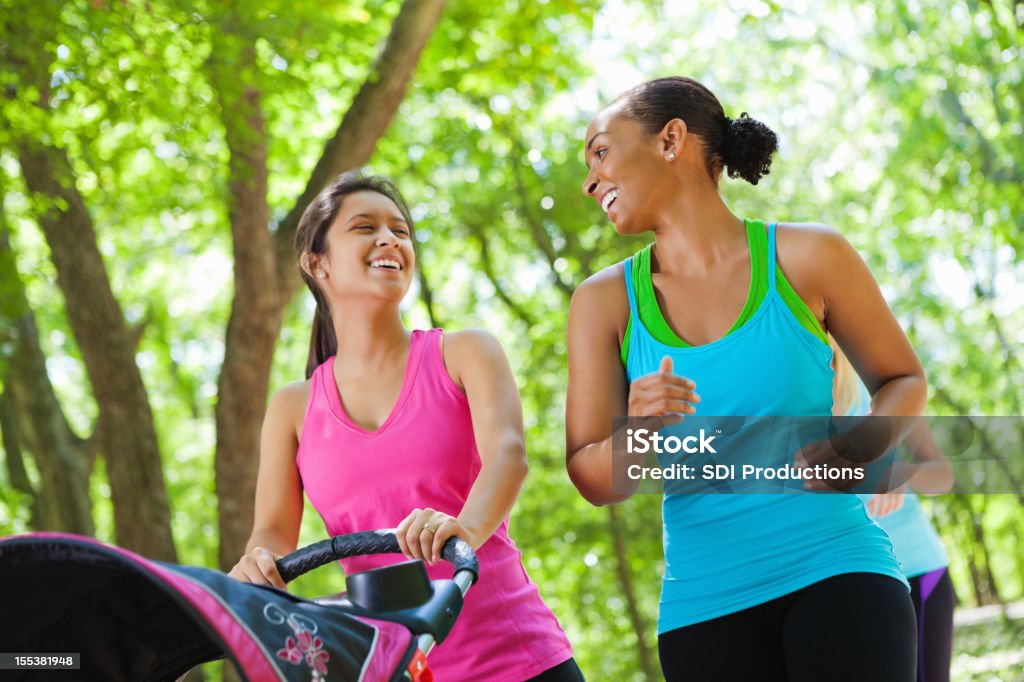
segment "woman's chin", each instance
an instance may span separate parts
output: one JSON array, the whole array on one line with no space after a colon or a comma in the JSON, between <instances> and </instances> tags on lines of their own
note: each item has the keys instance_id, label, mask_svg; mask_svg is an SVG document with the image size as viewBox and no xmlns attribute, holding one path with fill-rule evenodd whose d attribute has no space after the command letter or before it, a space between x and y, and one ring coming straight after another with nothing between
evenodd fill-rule
<instances>
[{"instance_id":1,"label":"woman's chin","mask_svg":"<svg viewBox=\"0 0 1024 682\"><path fill-rule=\"evenodd\" d=\"M637 230L633 224L620 215L616 215L614 218L609 215L609 219L617 233L623 236L628 236L637 234L643 230Z\"/></svg>"},{"instance_id":2,"label":"woman's chin","mask_svg":"<svg viewBox=\"0 0 1024 682\"><path fill-rule=\"evenodd\" d=\"M606 216L609 221L613 226L617 233L623 234L622 222L618 213L614 213L609 212Z\"/></svg>"},{"instance_id":3,"label":"woman's chin","mask_svg":"<svg viewBox=\"0 0 1024 682\"><path fill-rule=\"evenodd\" d=\"M374 285L365 289L363 294L382 303L392 304L396 304L401 302L410 289L409 282L404 282L395 281L393 282L379 282Z\"/></svg>"}]
</instances>

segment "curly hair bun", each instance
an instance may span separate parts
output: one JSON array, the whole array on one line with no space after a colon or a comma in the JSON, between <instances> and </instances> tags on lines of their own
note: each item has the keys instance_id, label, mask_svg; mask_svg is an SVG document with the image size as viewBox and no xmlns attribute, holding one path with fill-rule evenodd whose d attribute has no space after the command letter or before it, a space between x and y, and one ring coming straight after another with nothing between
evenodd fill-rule
<instances>
[{"instance_id":1,"label":"curly hair bun","mask_svg":"<svg viewBox=\"0 0 1024 682\"><path fill-rule=\"evenodd\" d=\"M778 150L778 139L775 133L767 126L744 112L735 120L725 117L725 129L719 153L730 178L741 177L755 186L762 176L768 175L773 154Z\"/></svg>"}]
</instances>

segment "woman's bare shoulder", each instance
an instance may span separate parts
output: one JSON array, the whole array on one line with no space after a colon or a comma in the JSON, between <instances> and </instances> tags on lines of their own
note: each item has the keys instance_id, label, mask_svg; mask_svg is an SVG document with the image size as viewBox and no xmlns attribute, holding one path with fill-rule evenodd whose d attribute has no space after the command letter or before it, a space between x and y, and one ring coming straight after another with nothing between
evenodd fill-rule
<instances>
[{"instance_id":1,"label":"woman's bare shoulder","mask_svg":"<svg viewBox=\"0 0 1024 682\"><path fill-rule=\"evenodd\" d=\"M576 289L575 294L590 297L619 296L623 301L627 301L624 280L624 262L619 262L602 269L586 278Z\"/></svg>"},{"instance_id":2,"label":"woman's bare shoulder","mask_svg":"<svg viewBox=\"0 0 1024 682\"><path fill-rule=\"evenodd\" d=\"M781 255L784 251L799 251L808 255L816 254L820 256L839 249L851 248L848 241L839 230L828 224L807 222L809 223L777 223L776 238L778 249Z\"/></svg>"},{"instance_id":3,"label":"woman's bare shoulder","mask_svg":"<svg viewBox=\"0 0 1024 682\"><path fill-rule=\"evenodd\" d=\"M778 223L776 236L778 261L787 277L815 285L821 282L822 278L831 279L860 259L856 251L843 234L837 228L821 223Z\"/></svg>"},{"instance_id":4,"label":"woman's bare shoulder","mask_svg":"<svg viewBox=\"0 0 1024 682\"><path fill-rule=\"evenodd\" d=\"M590 332L599 331L614 332L621 342L629 316L629 302L624 277L624 262L620 262L603 269L584 280L576 289L572 297L570 308L570 333L581 324Z\"/></svg>"},{"instance_id":5,"label":"woman's bare shoulder","mask_svg":"<svg viewBox=\"0 0 1024 682\"><path fill-rule=\"evenodd\" d=\"M301 428L309 398L312 383L310 379L289 384L279 389L272 397L268 406L266 420L292 426L297 434L301 434Z\"/></svg>"},{"instance_id":6,"label":"woman's bare shoulder","mask_svg":"<svg viewBox=\"0 0 1024 682\"><path fill-rule=\"evenodd\" d=\"M624 262L619 262L603 269L585 279L576 289L572 298L572 308L584 308L588 314L600 314L601 318L616 319L627 313L629 308L628 297L624 277Z\"/></svg>"}]
</instances>

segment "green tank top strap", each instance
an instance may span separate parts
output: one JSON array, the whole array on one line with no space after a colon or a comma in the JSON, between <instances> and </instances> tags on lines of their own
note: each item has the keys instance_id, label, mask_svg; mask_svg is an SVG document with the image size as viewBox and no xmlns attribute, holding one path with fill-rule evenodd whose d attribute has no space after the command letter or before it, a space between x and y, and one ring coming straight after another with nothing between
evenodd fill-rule
<instances>
[{"instance_id":1,"label":"green tank top strap","mask_svg":"<svg viewBox=\"0 0 1024 682\"><path fill-rule=\"evenodd\" d=\"M813 313L806 304L792 288L782 273L781 269L776 264L776 279L779 295L799 324L809 331L813 336L826 346L830 345L827 334Z\"/></svg>"},{"instance_id":2,"label":"green tank top strap","mask_svg":"<svg viewBox=\"0 0 1024 682\"><path fill-rule=\"evenodd\" d=\"M658 305L651 274L651 258L653 244L649 244L632 256L632 279L640 321L657 341L670 346L684 348L692 346L680 337L670 327ZM767 227L763 221L745 220L748 242L751 258L751 277L747 300L739 316L727 333L731 334L742 326L754 315L769 293L770 286L768 258L769 250ZM797 321L824 344L828 346L828 339L813 313L788 283L776 262L775 267L776 287L781 298ZM621 360L624 367L627 362L631 329L634 322L631 315L627 323L621 350Z\"/></svg>"}]
</instances>

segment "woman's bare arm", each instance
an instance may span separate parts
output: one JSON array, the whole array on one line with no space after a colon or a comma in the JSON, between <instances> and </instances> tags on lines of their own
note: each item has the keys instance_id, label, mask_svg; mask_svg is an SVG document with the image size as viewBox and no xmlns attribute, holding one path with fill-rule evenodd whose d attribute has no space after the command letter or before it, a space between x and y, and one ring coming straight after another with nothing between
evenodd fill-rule
<instances>
[{"instance_id":1,"label":"woman's bare arm","mask_svg":"<svg viewBox=\"0 0 1024 682\"><path fill-rule=\"evenodd\" d=\"M246 546L246 553L229 573L233 577L249 582L285 587L273 561L296 549L303 510L301 481L295 461L309 387L308 382L301 382L284 388L274 395L269 404L261 432L260 461L257 482L253 530Z\"/></svg>"}]
</instances>

